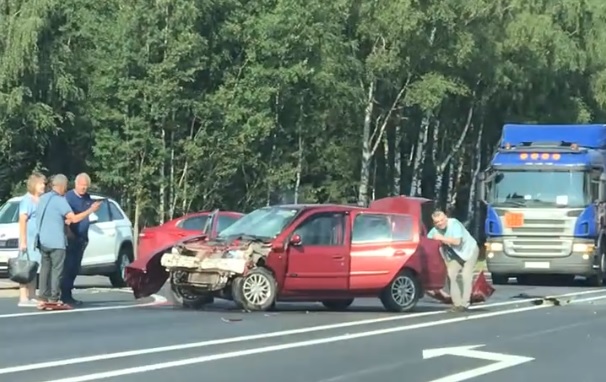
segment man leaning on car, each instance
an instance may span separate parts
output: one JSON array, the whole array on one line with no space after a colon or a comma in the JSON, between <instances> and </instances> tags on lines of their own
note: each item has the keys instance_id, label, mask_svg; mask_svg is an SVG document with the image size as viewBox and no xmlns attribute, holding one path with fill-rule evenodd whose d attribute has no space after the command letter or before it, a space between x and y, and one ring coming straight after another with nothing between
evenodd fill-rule
<instances>
[{"instance_id":1,"label":"man leaning on car","mask_svg":"<svg viewBox=\"0 0 606 382\"><path fill-rule=\"evenodd\" d=\"M479 248L476 241L460 221L455 218L450 218L442 211L438 210L432 214L432 218L434 226L427 235L428 238L440 241L442 244L441 252L446 262L450 287L450 294L452 299L454 311L464 311L469 307L472 292L474 271L479 255ZM459 273L461 273L463 286L462 291L459 287L458 279Z\"/></svg>"}]
</instances>

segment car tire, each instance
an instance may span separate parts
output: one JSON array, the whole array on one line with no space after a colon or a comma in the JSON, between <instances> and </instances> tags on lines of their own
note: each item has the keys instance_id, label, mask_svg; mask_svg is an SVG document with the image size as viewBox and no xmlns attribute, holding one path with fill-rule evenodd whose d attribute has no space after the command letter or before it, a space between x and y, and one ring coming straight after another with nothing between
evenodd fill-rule
<instances>
[{"instance_id":1,"label":"car tire","mask_svg":"<svg viewBox=\"0 0 606 382\"><path fill-rule=\"evenodd\" d=\"M506 275L501 274L491 273L491 280L493 285L507 285L508 283L509 277Z\"/></svg>"},{"instance_id":2,"label":"car tire","mask_svg":"<svg viewBox=\"0 0 606 382\"><path fill-rule=\"evenodd\" d=\"M237 309L242 309L244 308L242 300L242 292L241 288L242 288L243 277L236 277L232 280L231 287L231 296L232 300L235 304Z\"/></svg>"},{"instance_id":3,"label":"car tire","mask_svg":"<svg viewBox=\"0 0 606 382\"><path fill-rule=\"evenodd\" d=\"M214 297L210 295L195 294L193 293L189 294L185 294L183 290L179 287L174 284L171 277L170 284L170 288L169 299L171 303L175 306L180 307L187 309L199 309L206 305L214 302Z\"/></svg>"},{"instance_id":4,"label":"car tire","mask_svg":"<svg viewBox=\"0 0 606 382\"><path fill-rule=\"evenodd\" d=\"M380 294L380 299L385 309L391 312L409 312L415 308L422 294L420 281L415 273L409 269L405 269L396 275L396 276Z\"/></svg>"},{"instance_id":5,"label":"car tire","mask_svg":"<svg viewBox=\"0 0 606 382\"><path fill-rule=\"evenodd\" d=\"M247 311L268 311L274 306L277 296L277 283L273 275L268 269L262 267L258 267L249 271L249 273L240 280L235 282L236 290L233 296L236 305L240 306Z\"/></svg>"},{"instance_id":6,"label":"car tire","mask_svg":"<svg viewBox=\"0 0 606 382\"><path fill-rule=\"evenodd\" d=\"M347 310L348 307L351 306L354 301L354 299L343 299L341 300L326 300L321 302L328 310L337 311L342 311Z\"/></svg>"},{"instance_id":7,"label":"car tire","mask_svg":"<svg viewBox=\"0 0 606 382\"><path fill-rule=\"evenodd\" d=\"M116 269L113 273L109 275L110 282L113 288L122 288L127 286L125 278L125 272L126 266L130 265L132 261L132 250L129 250L129 247L123 245L120 249L115 265L116 265Z\"/></svg>"}]
</instances>

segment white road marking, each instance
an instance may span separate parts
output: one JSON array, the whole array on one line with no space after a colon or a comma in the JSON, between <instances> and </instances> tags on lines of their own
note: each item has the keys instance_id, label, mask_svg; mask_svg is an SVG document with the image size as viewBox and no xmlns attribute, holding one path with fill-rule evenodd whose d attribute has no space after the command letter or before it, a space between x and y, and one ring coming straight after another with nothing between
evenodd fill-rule
<instances>
[{"instance_id":1,"label":"white road marking","mask_svg":"<svg viewBox=\"0 0 606 382\"><path fill-rule=\"evenodd\" d=\"M423 350L423 359L429 359L449 355L493 361L491 364L452 374L438 379L434 379L429 382L461 382L470 379L529 362L535 358L499 353L476 350L477 348L485 345L469 345L462 346Z\"/></svg>"},{"instance_id":2,"label":"white road marking","mask_svg":"<svg viewBox=\"0 0 606 382\"><path fill-rule=\"evenodd\" d=\"M48 368L57 367L115 359L189 349L251 341L310 333L365 325L404 320L440 314L444 314L446 310L399 315L331 324L294 329L275 332L270 332L236 337L226 338L158 347L103 354L51 361L16 366L0 368L0 375ZM472 306L471 310L527 303L537 299L521 299L523 300L510 301ZM606 292L600 289L596 289L553 296L557 298L568 297ZM606 296L598 296L602 298Z\"/></svg>"},{"instance_id":3,"label":"white road marking","mask_svg":"<svg viewBox=\"0 0 606 382\"><path fill-rule=\"evenodd\" d=\"M476 320L554 307L544 304L526 307L479 314L408 325L342 335L317 339L254 348L243 350L221 353L167 362L146 365L109 371L44 381L45 382L84 382L93 381L171 368L179 367L225 359L236 358L251 355L312 346L345 341L406 331L467 321ZM578 303L606 299L606 295L593 297L571 301L571 303Z\"/></svg>"},{"instance_id":4,"label":"white road marking","mask_svg":"<svg viewBox=\"0 0 606 382\"><path fill-rule=\"evenodd\" d=\"M112 310L132 309L133 308L151 306L163 304L167 302L166 298L160 295L153 295L149 297L154 301L147 303L140 304L118 305L83 308L79 308L71 310L55 311L39 311L19 313L4 314L0 315L0 319L4 319L22 317L43 315L56 314L62 314L75 313L99 311ZM114 290L117 292L127 292L123 290Z\"/></svg>"}]
</instances>

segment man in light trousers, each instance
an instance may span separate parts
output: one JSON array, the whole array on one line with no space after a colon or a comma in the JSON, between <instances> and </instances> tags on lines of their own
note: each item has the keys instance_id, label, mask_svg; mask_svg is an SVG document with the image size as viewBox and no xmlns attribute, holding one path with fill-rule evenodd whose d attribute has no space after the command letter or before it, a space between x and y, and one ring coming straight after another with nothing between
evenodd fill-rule
<instances>
[{"instance_id":1,"label":"man in light trousers","mask_svg":"<svg viewBox=\"0 0 606 382\"><path fill-rule=\"evenodd\" d=\"M473 283L474 272L479 256L479 248L476 241L460 221L454 218L449 218L443 211L437 210L432 215L434 227L428 234L428 238L442 242L441 254L446 262L451 296L453 304L452 310L458 312L465 311L470 305ZM460 273L462 277L462 292L459 286L458 277Z\"/></svg>"}]
</instances>

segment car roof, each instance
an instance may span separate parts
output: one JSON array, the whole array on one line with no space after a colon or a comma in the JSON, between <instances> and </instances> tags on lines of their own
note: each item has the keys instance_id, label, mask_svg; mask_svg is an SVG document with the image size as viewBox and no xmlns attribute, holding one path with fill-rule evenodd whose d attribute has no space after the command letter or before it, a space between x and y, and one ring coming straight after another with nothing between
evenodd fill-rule
<instances>
[{"instance_id":1,"label":"car roof","mask_svg":"<svg viewBox=\"0 0 606 382\"><path fill-rule=\"evenodd\" d=\"M102 199L108 199L114 202L116 201L112 198L108 198L104 196L97 194L90 194L91 198L91 199L95 200ZM17 202L21 201L24 195L20 195L22 196L16 196L11 198L6 202Z\"/></svg>"},{"instance_id":2,"label":"car roof","mask_svg":"<svg viewBox=\"0 0 606 382\"><path fill-rule=\"evenodd\" d=\"M355 205L350 205L327 203L329 204L287 204L267 206L270 208L273 207L290 209L309 210L314 209L333 210L348 211L353 210L364 211L368 210L368 208Z\"/></svg>"},{"instance_id":3,"label":"car roof","mask_svg":"<svg viewBox=\"0 0 606 382\"><path fill-rule=\"evenodd\" d=\"M188 213L165 222L163 225L166 225L177 224L179 221L194 217L201 216L209 215L214 211L198 211L194 212ZM244 216L244 213L234 211L220 210L218 211L220 215L224 215L226 214L231 215Z\"/></svg>"}]
</instances>

